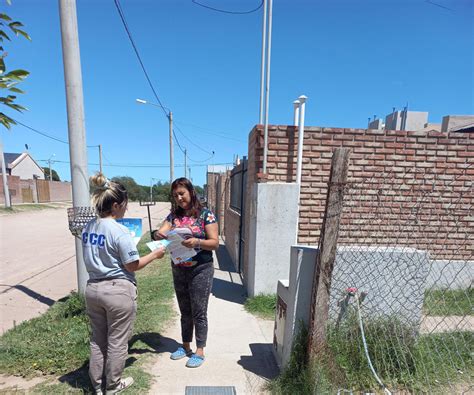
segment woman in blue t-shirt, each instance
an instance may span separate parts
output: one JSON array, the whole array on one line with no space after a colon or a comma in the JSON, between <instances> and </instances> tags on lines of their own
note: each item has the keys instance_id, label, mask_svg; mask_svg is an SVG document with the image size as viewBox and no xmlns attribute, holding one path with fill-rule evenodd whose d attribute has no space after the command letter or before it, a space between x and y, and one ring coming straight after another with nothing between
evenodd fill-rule
<instances>
[{"instance_id":1,"label":"woman in blue t-shirt","mask_svg":"<svg viewBox=\"0 0 474 395\"><path fill-rule=\"evenodd\" d=\"M104 388L107 394L114 394L123 390L133 383L133 378L122 376L128 352L128 342L132 332L137 310L137 290L134 272L143 268L153 261L164 256L164 249L158 249L141 258L128 229L115 221L124 217L128 202L127 191L121 183L110 181L100 173L90 178L91 185L95 187L92 200L98 216L85 226L82 233L82 247L85 265L89 275L85 293L86 310L90 320L91 329L89 375L95 394L102 394Z\"/></svg>"},{"instance_id":2,"label":"woman in blue t-shirt","mask_svg":"<svg viewBox=\"0 0 474 395\"><path fill-rule=\"evenodd\" d=\"M206 345L208 329L207 310L214 272L212 251L217 249L219 245L218 236L218 227L214 214L206 208L202 207L192 183L187 178L178 178L171 185L172 197L172 207L171 212L166 218L160 228L152 233L152 239L156 240L165 239L169 230L186 227L191 230L193 236L181 242L185 247L197 249L197 254L191 260L178 264L172 264L174 286L181 314L182 345L170 356L174 361L189 356L186 367L200 367L204 361L204 349ZM192 353L191 344L193 336L195 330L196 344L196 352Z\"/></svg>"}]
</instances>

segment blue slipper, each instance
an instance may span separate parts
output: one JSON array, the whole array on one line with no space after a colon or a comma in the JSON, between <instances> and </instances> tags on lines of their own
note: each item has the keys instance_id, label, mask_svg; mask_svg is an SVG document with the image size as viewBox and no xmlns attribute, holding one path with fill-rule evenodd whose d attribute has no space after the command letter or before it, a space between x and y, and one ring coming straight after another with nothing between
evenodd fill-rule
<instances>
[{"instance_id":1,"label":"blue slipper","mask_svg":"<svg viewBox=\"0 0 474 395\"><path fill-rule=\"evenodd\" d=\"M179 346L177 350L170 355L170 358L173 360L178 360L183 358L187 356L190 357L193 355L192 350L186 351L183 347Z\"/></svg>"},{"instance_id":2,"label":"blue slipper","mask_svg":"<svg viewBox=\"0 0 474 395\"><path fill-rule=\"evenodd\" d=\"M188 361L187 360L186 367L193 368L195 368L200 367L203 363L205 359L203 356L200 356L196 354L192 354L192 355Z\"/></svg>"}]
</instances>

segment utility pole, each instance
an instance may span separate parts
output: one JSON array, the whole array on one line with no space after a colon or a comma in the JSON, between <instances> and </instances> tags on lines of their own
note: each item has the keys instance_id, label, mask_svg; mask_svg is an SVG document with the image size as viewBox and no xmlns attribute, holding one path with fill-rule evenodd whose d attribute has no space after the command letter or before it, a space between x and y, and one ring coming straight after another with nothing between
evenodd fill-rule
<instances>
[{"instance_id":1,"label":"utility pole","mask_svg":"<svg viewBox=\"0 0 474 395\"><path fill-rule=\"evenodd\" d=\"M172 113L173 112L169 111L169 139L170 159L170 185L171 185L174 179L174 162L173 141L173 122Z\"/></svg>"},{"instance_id":2,"label":"utility pole","mask_svg":"<svg viewBox=\"0 0 474 395\"><path fill-rule=\"evenodd\" d=\"M49 164L49 180L51 183L52 179L51 164L51 159L48 160Z\"/></svg>"},{"instance_id":3,"label":"utility pole","mask_svg":"<svg viewBox=\"0 0 474 395\"><path fill-rule=\"evenodd\" d=\"M172 113L170 109L157 104L141 99L136 98L136 102L142 104L149 104L160 108L164 111L168 110L168 114L166 114L167 117L169 121L169 139L170 159L170 184L173 182L174 178L174 162L173 139L173 118Z\"/></svg>"},{"instance_id":4,"label":"utility pole","mask_svg":"<svg viewBox=\"0 0 474 395\"><path fill-rule=\"evenodd\" d=\"M0 154L1 166L3 182L4 198L5 208L10 208L11 207L11 203L9 190L8 185L8 180L6 170L6 166L4 154L3 149L3 142L0 136Z\"/></svg>"},{"instance_id":5,"label":"utility pole","mask_svg":"<svg viewBox=\"0 0 474 395\"><path fill-rule=\"evenodd\" d=\"M103 173L102 170L102 148L101 144L98 145L99 151L99 161L100 171L101 175Z\"/></svg>"},{"instance_id":6,"label":"utility pole","mask_svg":"<svg viewBox=\"0 0 474 395\"><path fill-rule=\"evenodd\" d=\"M153 178L151 178L150 181L150 201L151 203L153 199L152 198L153 194L152 190L153 186Z\"/></svg>"},{"instance_id":7,"label":"utility pole","mask_svg":"<svg viewBox=\"0 0 474 395\"><path fill-rule=\"evenodd\" d=\"M86 142L83 100L82 79L78 33L76 6L75 0L59 0L59 4L61 31L63 57L68 123L68 133L72 189L73 207L89 207L90 205ZM82 248L82 242L79 238L75 238L78 290L80 294L84 295L88 276L83 259Z\"/></svg>"},{"instance_id":8,"label":"utility pole","mask_svg":"<svg viewBox=\"0 0 474 395\"><path fill-rule=\"evenodd\" d=\"M187 149L184 149L184 177L187 178Z\"/></svg>"}]
</instances>

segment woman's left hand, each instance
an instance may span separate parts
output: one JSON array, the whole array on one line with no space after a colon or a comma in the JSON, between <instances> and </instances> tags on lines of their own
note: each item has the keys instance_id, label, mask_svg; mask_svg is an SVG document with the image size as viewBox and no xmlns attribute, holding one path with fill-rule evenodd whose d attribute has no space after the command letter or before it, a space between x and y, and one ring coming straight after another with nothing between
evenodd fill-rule
<instances>
[{"instance_id":1,"label":"woman's left hand","mask_svg":"<svg viewBox=\"0 0 474 395\"><path fill-rule=\"evenodd\" d=\"M198 246L199 240L196 238L192 237L182 241L182 243L181 244L186 247L189 248L195 248Z\"/></svg>"}]
</instances>

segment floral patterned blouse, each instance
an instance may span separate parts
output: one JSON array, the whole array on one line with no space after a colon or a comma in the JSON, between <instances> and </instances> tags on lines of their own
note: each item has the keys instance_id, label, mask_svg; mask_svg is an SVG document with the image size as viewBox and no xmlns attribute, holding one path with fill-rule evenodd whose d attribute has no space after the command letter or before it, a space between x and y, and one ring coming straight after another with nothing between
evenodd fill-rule
<instances>
[{"instance_id":1,"label":"floral patterned blouse","mask_svg":"<svg viewBox=\"0 0 474 395\"><path fill-rule=\"evenodd\" d=\"M201 212L198 218L185 216L179 217L171 213L166 217L166 221L172 224L172 229L175 228L186 227L190 228L193 234L193 237L201 239L206 239L206 235L205 228L206 225L216 223L217 221L214 214L210 210L206 208L202 208ZM196 256L192 258L194 262L198 263L206 263L212 261L212 251L200 250Z\"/></svg>"}]
</instances>

